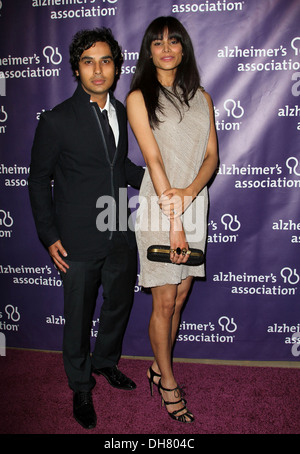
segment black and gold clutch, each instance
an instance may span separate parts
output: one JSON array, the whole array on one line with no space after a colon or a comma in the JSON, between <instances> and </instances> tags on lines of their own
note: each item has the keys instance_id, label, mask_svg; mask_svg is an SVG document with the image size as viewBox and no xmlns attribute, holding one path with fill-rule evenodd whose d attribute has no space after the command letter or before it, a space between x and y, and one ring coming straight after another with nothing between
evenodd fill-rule
<instances>
[{"instance_id":1,"label":"black and gold clutch","mask_svg":"<svg viewBox=\"0 0 300 454\"><path fill-rule=\"evenodd\" d=\"M170 246L162 245L151 245L147 250L147 259L151 261L157 262L172 263L170 259L170 253L171 251ZM189 255L187 262L183 265L194 266L198 266L204 263L204 254L202 250L193 248L189 248L184 254ZM182 250L178 248L174 253L181 254Z\"/></svg>"}]
</instances>

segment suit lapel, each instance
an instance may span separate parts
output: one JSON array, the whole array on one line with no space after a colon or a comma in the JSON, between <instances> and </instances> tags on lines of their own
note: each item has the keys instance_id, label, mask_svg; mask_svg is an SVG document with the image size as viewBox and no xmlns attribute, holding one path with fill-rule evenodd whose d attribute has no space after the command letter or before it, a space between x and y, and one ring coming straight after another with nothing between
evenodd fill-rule
<instances>
[{"instance_id":1,"label":"suit lapel","mask_svg":"<svg viewBox=\"0 0 300 454\"><path fill-rule=\"evenodd\" d=\"M119 129L119 139L116 154L121 151L124 146L124 141L127 135L127 129L126 131L127 126L126 119L124 122L124 114L121 109L118 103L114 103L114 106L116 110L117 117Z\"/></svg>"},{"instance_id":2,"label":"suit lapel","mask_svg":"<svg viewBox=\"0 0 300 454\"><path fill-rule=\"evenodd\" d=\"M108 151L105 139L103 120L100 114L100 110L96 104L95 108L90 101L90 97L83 89L80 84L79 84L73 96L74 106L76 115L82 128L86 129L92 137L95 137L95 144L100 139L102 144L102 148L109 162L110 162ZM124 141L126 137L126 126L127 128L126 118L124 122L124 113L111 92L110 94L110 99L116 111L119 129L119 138L113 162L114 163L118 157L118 155L124 146Z\"/></svg>"}]
</instances>

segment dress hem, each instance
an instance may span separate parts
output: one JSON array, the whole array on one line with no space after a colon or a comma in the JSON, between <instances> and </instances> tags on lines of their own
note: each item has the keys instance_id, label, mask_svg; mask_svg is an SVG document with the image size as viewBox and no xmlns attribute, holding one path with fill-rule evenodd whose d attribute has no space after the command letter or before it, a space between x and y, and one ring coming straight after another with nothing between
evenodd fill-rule
<instances>
[{"instance_id":1,"label":"dress hem","mask_svg":"<svg viewBox=\"0 0 300 454\"><path fill-rule=\"evenodd\" d=\"M205 273L202 274L204 275L195 274L197 275L191 274L187 275L187 276L180 279L173 279L173 281L168 280L168 282L164 282L164 281L157 283L154 284L154 283L146 285L146 283L142 283L142 281L140 280L138 281L138 285L143 288L148 289L154 287L158 287L169 284L172 285L177 285L181 283L184 280L189 277L198 278L206 278Z\"/></svg>"}]
</instances>

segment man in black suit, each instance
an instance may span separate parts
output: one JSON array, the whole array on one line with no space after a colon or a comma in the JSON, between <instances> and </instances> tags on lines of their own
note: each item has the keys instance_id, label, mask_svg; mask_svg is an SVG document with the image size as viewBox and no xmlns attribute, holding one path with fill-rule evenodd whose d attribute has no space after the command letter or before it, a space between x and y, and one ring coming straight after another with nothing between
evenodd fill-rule
<instances>
[{"instance_id":1,"label":"man in black suit","mask_svg":"<svg viewBox=\"0 0 300 454\"><path fill-rule=\"evenodd\" d=\"M61 273L64 286L64 315L65 319L63 349L63 359L69 385L73 392L73 409L75 418L84 428L93 428L96 424L96 415L94 410L91 391L96 383L92 373L104 376L112 386L123 389L133 389L137 386L117 368L121 354L122 342L132 305L136 275L137 254L133 229L124 224L124 205L124 194L128 184L139 188L144 172L143 167L137 167L127 158L127 120L125 108L112 94L121 71L122 58L121 49L108 28L80 31L75 35L70 46L70 61L74 75L79 83L74 95L51 110L42 114L36 132L32 149L29 182L30 200L38 234ZM90 332L98 291L101 284L103 288L103 302L99 319L99 329L92 357L90 353ZM126 221L130 215L126 192L125 203ZM108 118L102 110L107 110Z\"/></svg>"}]
</instances>

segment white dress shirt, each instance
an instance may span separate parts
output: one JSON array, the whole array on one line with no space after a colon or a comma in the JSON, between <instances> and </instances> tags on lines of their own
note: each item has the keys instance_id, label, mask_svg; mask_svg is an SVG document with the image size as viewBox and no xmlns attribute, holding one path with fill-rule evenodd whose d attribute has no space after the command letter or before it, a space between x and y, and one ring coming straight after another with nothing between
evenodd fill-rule
<instances>
[{"instance_id":1,"label":"white dress shirt","mask_svg":"<svg viewBox=\"0 0 300 454\"><path fill-rule=\"evenodd\" d=\"M116 111L114 107L111 103L110 100L110 96L108 92L107 96L107 100L105 105L103 109L100 108L101 112L102 111L107 109L109 122L114 134L114 135L116 146L118 145L119 135L119 128L118 124Z\"/></svg>"}]
</instances>

